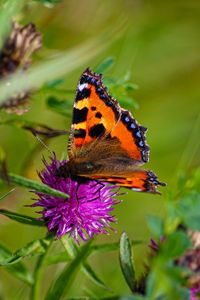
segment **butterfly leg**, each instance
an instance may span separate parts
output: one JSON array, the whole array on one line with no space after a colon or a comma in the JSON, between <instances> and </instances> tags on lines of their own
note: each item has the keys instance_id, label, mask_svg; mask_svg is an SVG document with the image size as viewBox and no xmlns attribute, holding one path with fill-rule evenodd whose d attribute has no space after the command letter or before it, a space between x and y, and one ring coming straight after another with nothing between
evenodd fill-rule
<instances>
[{"instance_id":1,"label":"butterfly leg","mask_svg":"<svg viewBox=\"0 0 200 300\"><path fill-rule=\"evenodd\" d=\"M92 200L88 200L88 202L91 202L98 199L99 198L101 201L101 195L100 193L101 191L105 186L106 185L102 182L98 180L94 179L95 183L96 182L91 188L93 188L97 186L98 185L100 185L100 187L92 194L95 195L98 193L98 196L95 196L97 197L90 199Z\"/></svg>"},{"instance_id":2,"label":"butterfly leg","mask_svg":"<svg viewBox=\"0 0 200 300\"><path fill-rule=\"evenodd\" d=\"M78 181L77 180L76 193L76 199L78 203L78 210L80 206L80 201L78 200L84 199L84 195L83 197L79 197L79 189L81 185L82 184Z\"/></svg>"}]
</instances>

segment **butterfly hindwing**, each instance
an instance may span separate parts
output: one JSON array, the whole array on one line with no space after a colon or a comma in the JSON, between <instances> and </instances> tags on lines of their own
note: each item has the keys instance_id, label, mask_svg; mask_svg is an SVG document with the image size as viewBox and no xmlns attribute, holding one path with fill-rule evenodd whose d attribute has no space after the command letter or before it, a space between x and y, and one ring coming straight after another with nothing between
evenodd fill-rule
<instances>
[{"instance_id":1,"label":"butterfly hindwing","mask_svg":"<svg viewBox=\"0 0 200 300\"><path fill-rule=\"evenodd\" d=\"M105 176L103 179L101 176L97 176L93 175L91 178L109 182L118 186L132 189L132 190L140 192L159 193L157 190L157 186L165 186L165 183L159 182L157 177L153 172L145 170L135 170L134 172L110 176Z\"/></svg>"}]
</instances>

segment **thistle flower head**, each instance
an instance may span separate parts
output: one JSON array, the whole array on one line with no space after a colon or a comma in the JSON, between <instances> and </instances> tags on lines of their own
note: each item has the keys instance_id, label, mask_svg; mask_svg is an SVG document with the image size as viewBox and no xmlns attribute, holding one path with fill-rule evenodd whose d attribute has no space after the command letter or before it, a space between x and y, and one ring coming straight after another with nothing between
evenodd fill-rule
<instances>
[{"instance_id":1,"label":"thistle flower head","mask_svg":"<svg viewBox=\"0 0 200 300\"><path fill-rule=\"evenodd\" d=\"M19 25L17 22L13 22L11 32L5 41L2 48L0 50L0 81L7 79L9 80L9 76L13 74L17 71L24 72L28 69L32 59L32 54L39 50L41 48L42 44L41 34L37 31L35 25L31 23L24 26ZM0 105L0 109L4 109L7 113L14 113L19 115L23 114L28 111L28 101L30 97L30 91L25 90L18 93L13 94L12 96L4 101ZM9 81L7 81L7 85L10 85Z\"/></svg>"},{"instance_id":2,"label":"thistle flower head","mask_svg":"<svg viewBox=\"0 0 200 300\"><path fill-rule=\"evenodd\" d=\"M79 243L79 237L85 241L89 238L93 238L94 235L101 233L108 234L108 229L112 229L111 224L112 222L116 222L116 218L110 214L113 210L113 205L120 203L115 198L118 194L115 186L110 186L108 183L90 180L86 180L83 182L70 178L66 178L57 176L57 170L63 165L67 163L67 161L57 161L55 154L54 156L49 164L44 160L45 167L39 174L41 181L45 184L53 188L63 192L69 195L69 197L65 199L45 194L39 192L35 192L39 198L32 206L39 206L43 209L38 213L42 214L42 218L45 222L49 231L53 232L58 238L60 238L67 233L74 238L77 243Z\"/></svg>"},{"instance_id":3,"label":"thistle flower head","mask_svg":"<svg viewBox=\"0 0 200 300\"><path fill-rule=\"evenodd\" d=\"M193 288L190 289L190 300L196 300L200 299L200 282L199 285L197 287Z\"/></svg>"},{"instance_id":4,"label":"thistle flower head","mask_svg":"<svg viewBox=\"0 0 200 300\"><path fill-rule=\"evenodd\" d=\"M18 68L23 71L27 70L31 62L32 54L41 48L42 44L41 35L36 29L34 24L30 23L24 26L19 25L17 22L13 22L12 29L10 34L5 41L4 45L0 51L0 79L4 79L8 76L15 72Z\"/></svg>"}]
</instances>

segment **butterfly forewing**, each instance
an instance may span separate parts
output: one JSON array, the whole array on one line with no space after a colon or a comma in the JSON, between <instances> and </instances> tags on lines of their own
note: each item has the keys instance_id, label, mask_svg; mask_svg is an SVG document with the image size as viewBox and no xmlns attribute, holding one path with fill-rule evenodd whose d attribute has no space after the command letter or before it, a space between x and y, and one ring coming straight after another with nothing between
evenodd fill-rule
<instances>
[{"instance_id":1,"label":"butterfly forewing","mask_svg":"<svg viewBox=\"0 0 200 300\"><path fill-rule=\"evenodd\" d=\"M83 152L90 148L89 145L96 144L95 143L108 135L114 127L120 118L121 110L117 101L112 98L108 93L106 88L103 84L101 79L101 75L96 74L87 69L82 75L79 82L74 103L72 123L71 130L71 134L68 148L70 157L76 156L83 151ZM85 148L86 144L88 146Z\"/></svg>"}]
</instances>

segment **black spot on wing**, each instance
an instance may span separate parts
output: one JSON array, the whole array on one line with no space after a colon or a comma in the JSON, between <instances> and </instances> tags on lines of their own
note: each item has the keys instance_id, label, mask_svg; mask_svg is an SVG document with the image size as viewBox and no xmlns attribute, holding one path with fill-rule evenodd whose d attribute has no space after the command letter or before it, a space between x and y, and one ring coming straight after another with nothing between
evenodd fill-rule
<instances>
[{"instance_id":1,"label":"black spot on wing","mask_svg":"<svg viewBox=\"0 0 200 300\"><path fill-rule=\"evenodd\" d=\"M97 124L90 128L89 133L90 137L98 137L102 136L105 132L106 130L103 124Z\"/></svg>"},{"instance_id":2,"label":"black spot on wing","mask_svg":"<svg viewBox=\"0 0 200 300\"><path fill-rule=\"evenodd\" d=\"M76 124L86 121L88 112L88 108L86 107L82 109L80 109L74 108L73 113L73 118L72 120L73 124Z\"/></svg>"},{"instance_id":3,"label":"black spot on wing","mask_svg":"<svg viewBox=\"0 0 200 300\"><path fill-rule=\"evenodd\" d=\"M95 115L95 117L101 119L102 118L102 114L99 112L98 111Z\"/></svg>"},{"instance_id":4,"label":"black spot on wing","mask_svg":"<svg viewBox=\"0 0 200 300\"><path fill-rule=\"evenodd\" d=\"M82 75L79 82L81 83L79 84L83 84L88 82L88 77L84 75Z\"/></svg>"},{"instance_id":5,"label":"black spot on wing","mask_svg":"<svg viewBox=\"0 0 200 300\"><path fill-rule=\"evenodd\" d=\"M76 101L83 100L84 98L88 98L89 97L91 93L90 89L86 88L85 87L82 91L78 90L77 91L76 97L75 101L78 102Z\"/></svg>"},{"instance_id":6,"label":"black spot on wing","mask_svg":"<svg viewBox=\"0 0 200 300\"><path fill-rule=\"evenodd\" d=\"M85 138L86 134L86 131L83 129L75 129L74 133L74 137L77 138Z\"/></svg>"},{"instance_id":7,"label":"black spot on wing","mask_svg":"<svg viewBox=\"0 0 200 300\"><path fill-rule=\"evenodd\" d=\"M91 109L93 111L97 110L96 109L96 107L92 106Z\"/></svg>"}]
</instances>

